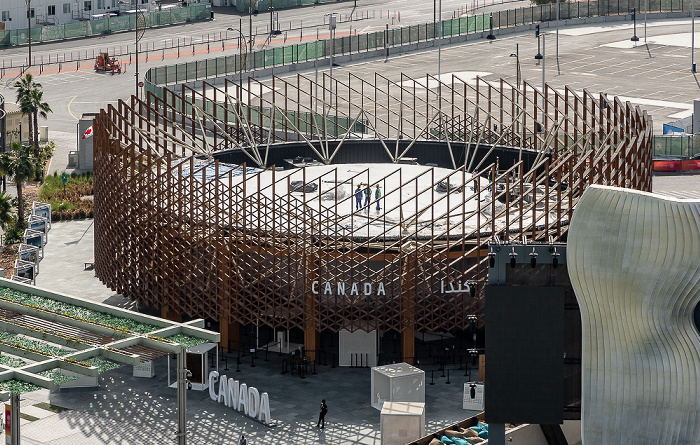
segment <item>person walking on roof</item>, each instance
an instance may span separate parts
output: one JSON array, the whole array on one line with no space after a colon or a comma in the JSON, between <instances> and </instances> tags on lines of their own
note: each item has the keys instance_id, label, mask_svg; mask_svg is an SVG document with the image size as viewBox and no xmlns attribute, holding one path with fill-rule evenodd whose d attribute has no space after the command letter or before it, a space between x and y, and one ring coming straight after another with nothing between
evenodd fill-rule
<instances>
[{"instance_id":1,"label":"person walking on roof","mask_svg":"<svg viewBox=\"0 0 700 445\"><path fill-rule=\"evenodd\" d=\"M370 203L371 199L371 188L369 184L367 184L364 190L364 194L365 198L364 207L368 207Z\"/></svg>"},{"instance_id":2,"label":"person walking on roof","mask_svg":"<svg viewBox=\"0 0 700 445\"><path fill-rule=\"evenodd\" d=\"M360 210L362 206L362 191L360 185L358 185L356 191L355 189L356 206L356 210Z\"/></svg>"},{"instance_id":3,"label":"person walking on roof","mask_svg":"<svg viewBox=\"0 0 700 445\"><path fill-rule=\"evenodd\" d=\"M377 184L376 187L375 191L376 209L377 211L381 210L380 203L380 199L382 195L381 190L379 184Z\"/></svg>"}]
</instances>

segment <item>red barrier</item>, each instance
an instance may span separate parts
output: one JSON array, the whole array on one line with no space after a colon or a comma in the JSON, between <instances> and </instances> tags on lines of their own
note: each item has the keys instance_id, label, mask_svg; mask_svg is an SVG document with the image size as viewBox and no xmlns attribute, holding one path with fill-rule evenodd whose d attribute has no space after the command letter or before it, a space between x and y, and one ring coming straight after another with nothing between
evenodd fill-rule
<instances>
[{"instance_id":1,"label":"red barrier","mask_svg":"<svg viewBox=\"0 0 700 445\"><path fill-rule=\"evenodd\" d=\"M681 160L676 160L674 161L654 161L654 171L663 172L673 172L681 170Z\"/></svg>"},{"instance_id":2,"label":"red barrier","mask_svg":"<svg viewBox=\"0 0 700 445\"><path fill-rule=\"evenodd\" d=\"M682 161L681 162L681 170L685 171L688 170L700 170L700 160L684 160Z\"/></svg>"}]
</instances>

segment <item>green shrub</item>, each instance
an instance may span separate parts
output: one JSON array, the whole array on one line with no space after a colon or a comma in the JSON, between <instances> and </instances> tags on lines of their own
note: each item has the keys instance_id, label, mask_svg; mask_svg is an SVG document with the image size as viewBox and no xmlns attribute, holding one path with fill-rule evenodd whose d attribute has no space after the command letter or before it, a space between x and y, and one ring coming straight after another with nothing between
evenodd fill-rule
<instances>
[{"instance_id":1,"label":"green shrub","mask_svg":"<svg viewBox=\"0 0 700 445\"><path fill-rule=\"evenodd\" d=\"M15 215L12 222L8 226L5 232L5 244L14 244L23 242L23 238L24 230L19 224Z\"/></svg>"}]
</instances>

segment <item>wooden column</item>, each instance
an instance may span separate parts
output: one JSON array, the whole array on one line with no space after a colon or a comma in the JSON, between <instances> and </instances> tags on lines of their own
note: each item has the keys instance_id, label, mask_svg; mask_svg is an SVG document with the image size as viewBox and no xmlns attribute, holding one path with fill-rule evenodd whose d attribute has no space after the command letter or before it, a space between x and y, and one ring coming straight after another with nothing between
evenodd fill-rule
<instances>
[{"instance_id":1,"label":"wooden column","mask_svg":"<svg viewBox=\"0 0 700 445\"><path fill-rule=\"evenodd\" d=\"M234 350L239 349L239 331L240 323L236 321L229 323L221 320L220 325L220 335L221 333L220 343L221 347L224 352L230 352Z\"/></svg>"},{"instance_id":2,"label":"wooden column","mask_svg":"<svg viewBox=\"0 0 700 445\"><path fill-rule=\"evenodd\" d=\"M161 318L163 318L170 321L177 322L182 322L182 314L176 311L172 310L168 310L167 308L163 307L161 309Z\"/></svg>"},{"instance_id":3,"label":"wooden column","mask_svg":"<svg viewBox=\"0 0 700 445\"><path fill-rule=\"evenodd\" d=\"M307 266L305 278L304 295L304 319L303 323L304 337L304 347L306 352L306 356L315 361L319 355L317 350L320 345L320 332L318 329L318 299L320 296L320 285L317 289L318 294L313 294L313 282L319 280L319 261L316 255L310 254L307 258Z\"/></svg>"},{"instance_id":4,"label":"wooden column","mask_svg":"<svg viewBox=\"0 0 700 445\"><path fill-rule=\"evenodd\" d=\"M400 310L401 316L401 357L404 362L410 364L414 364L415 352L415 317L417 292L415 267L417 258L415 252L402 259L401 275L402 273L401 284Z\"/></svg>"},{"instance_id":5,"label":"wooden column","mask_svg":"<svg viewBox=\"0 0 700 445\"><path fill-rule=\"evenodd\" d=\"M415 350L415 330L412 326L408 328L405 328L401 335L401 345L402 361L409 364L414 364Z\"/></svg>"}]
</instances>

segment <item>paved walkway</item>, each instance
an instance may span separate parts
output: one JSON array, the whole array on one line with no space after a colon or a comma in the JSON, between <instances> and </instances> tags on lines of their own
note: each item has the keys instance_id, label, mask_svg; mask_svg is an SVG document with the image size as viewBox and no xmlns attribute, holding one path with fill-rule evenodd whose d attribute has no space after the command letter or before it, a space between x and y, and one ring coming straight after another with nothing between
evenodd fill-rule
<instances>
[{"instance_id":1,"label":"paved walkway","mask_svg":"<svg viewBox=\"0 0 700 445\"><path fill-rule=\"evenodd\" d=\"M188 391L188 421L191 444L229 444L243 432L249 437L251 444L277 443L292 444L379 444L379 412L370 406L370 370L366 368L333 368L329 365L316 367L317 373L302 380L298 375L281 374L283 360L290 357L271 353L267 362L262 351L251 368L251 356L243 357L240 372L236 372L236 357L230 354L219 363L221 373L240 380L270 394L272 416L279 426L268 428L212 401L207 391ZM133 378L130 365L101 375L99 389L64 392L42 390L24 395L21 411L40 419L32 421L23 420L22 433L23 442L31 444L125 444L172 443L176 427L176 390L167 387L167 357L156 360L156 375L153 379ZM36 286L131 308L131 303L101 284L91 270L84 270L84 261L93 257L94 227L91 220L53 223ZM477 413L461 409L463 385L468 379L456 364L450 371L450 385L440 372L435 372L435 385L429 385L431 372L427 373L426 396L428 429L438 429ZM317 430L315 426L321 399L326 399L329 406L328 424L325 430ZM54 413L32 406L44 401L70 410L60 413Z\"/></svg>"}]
</instances>

